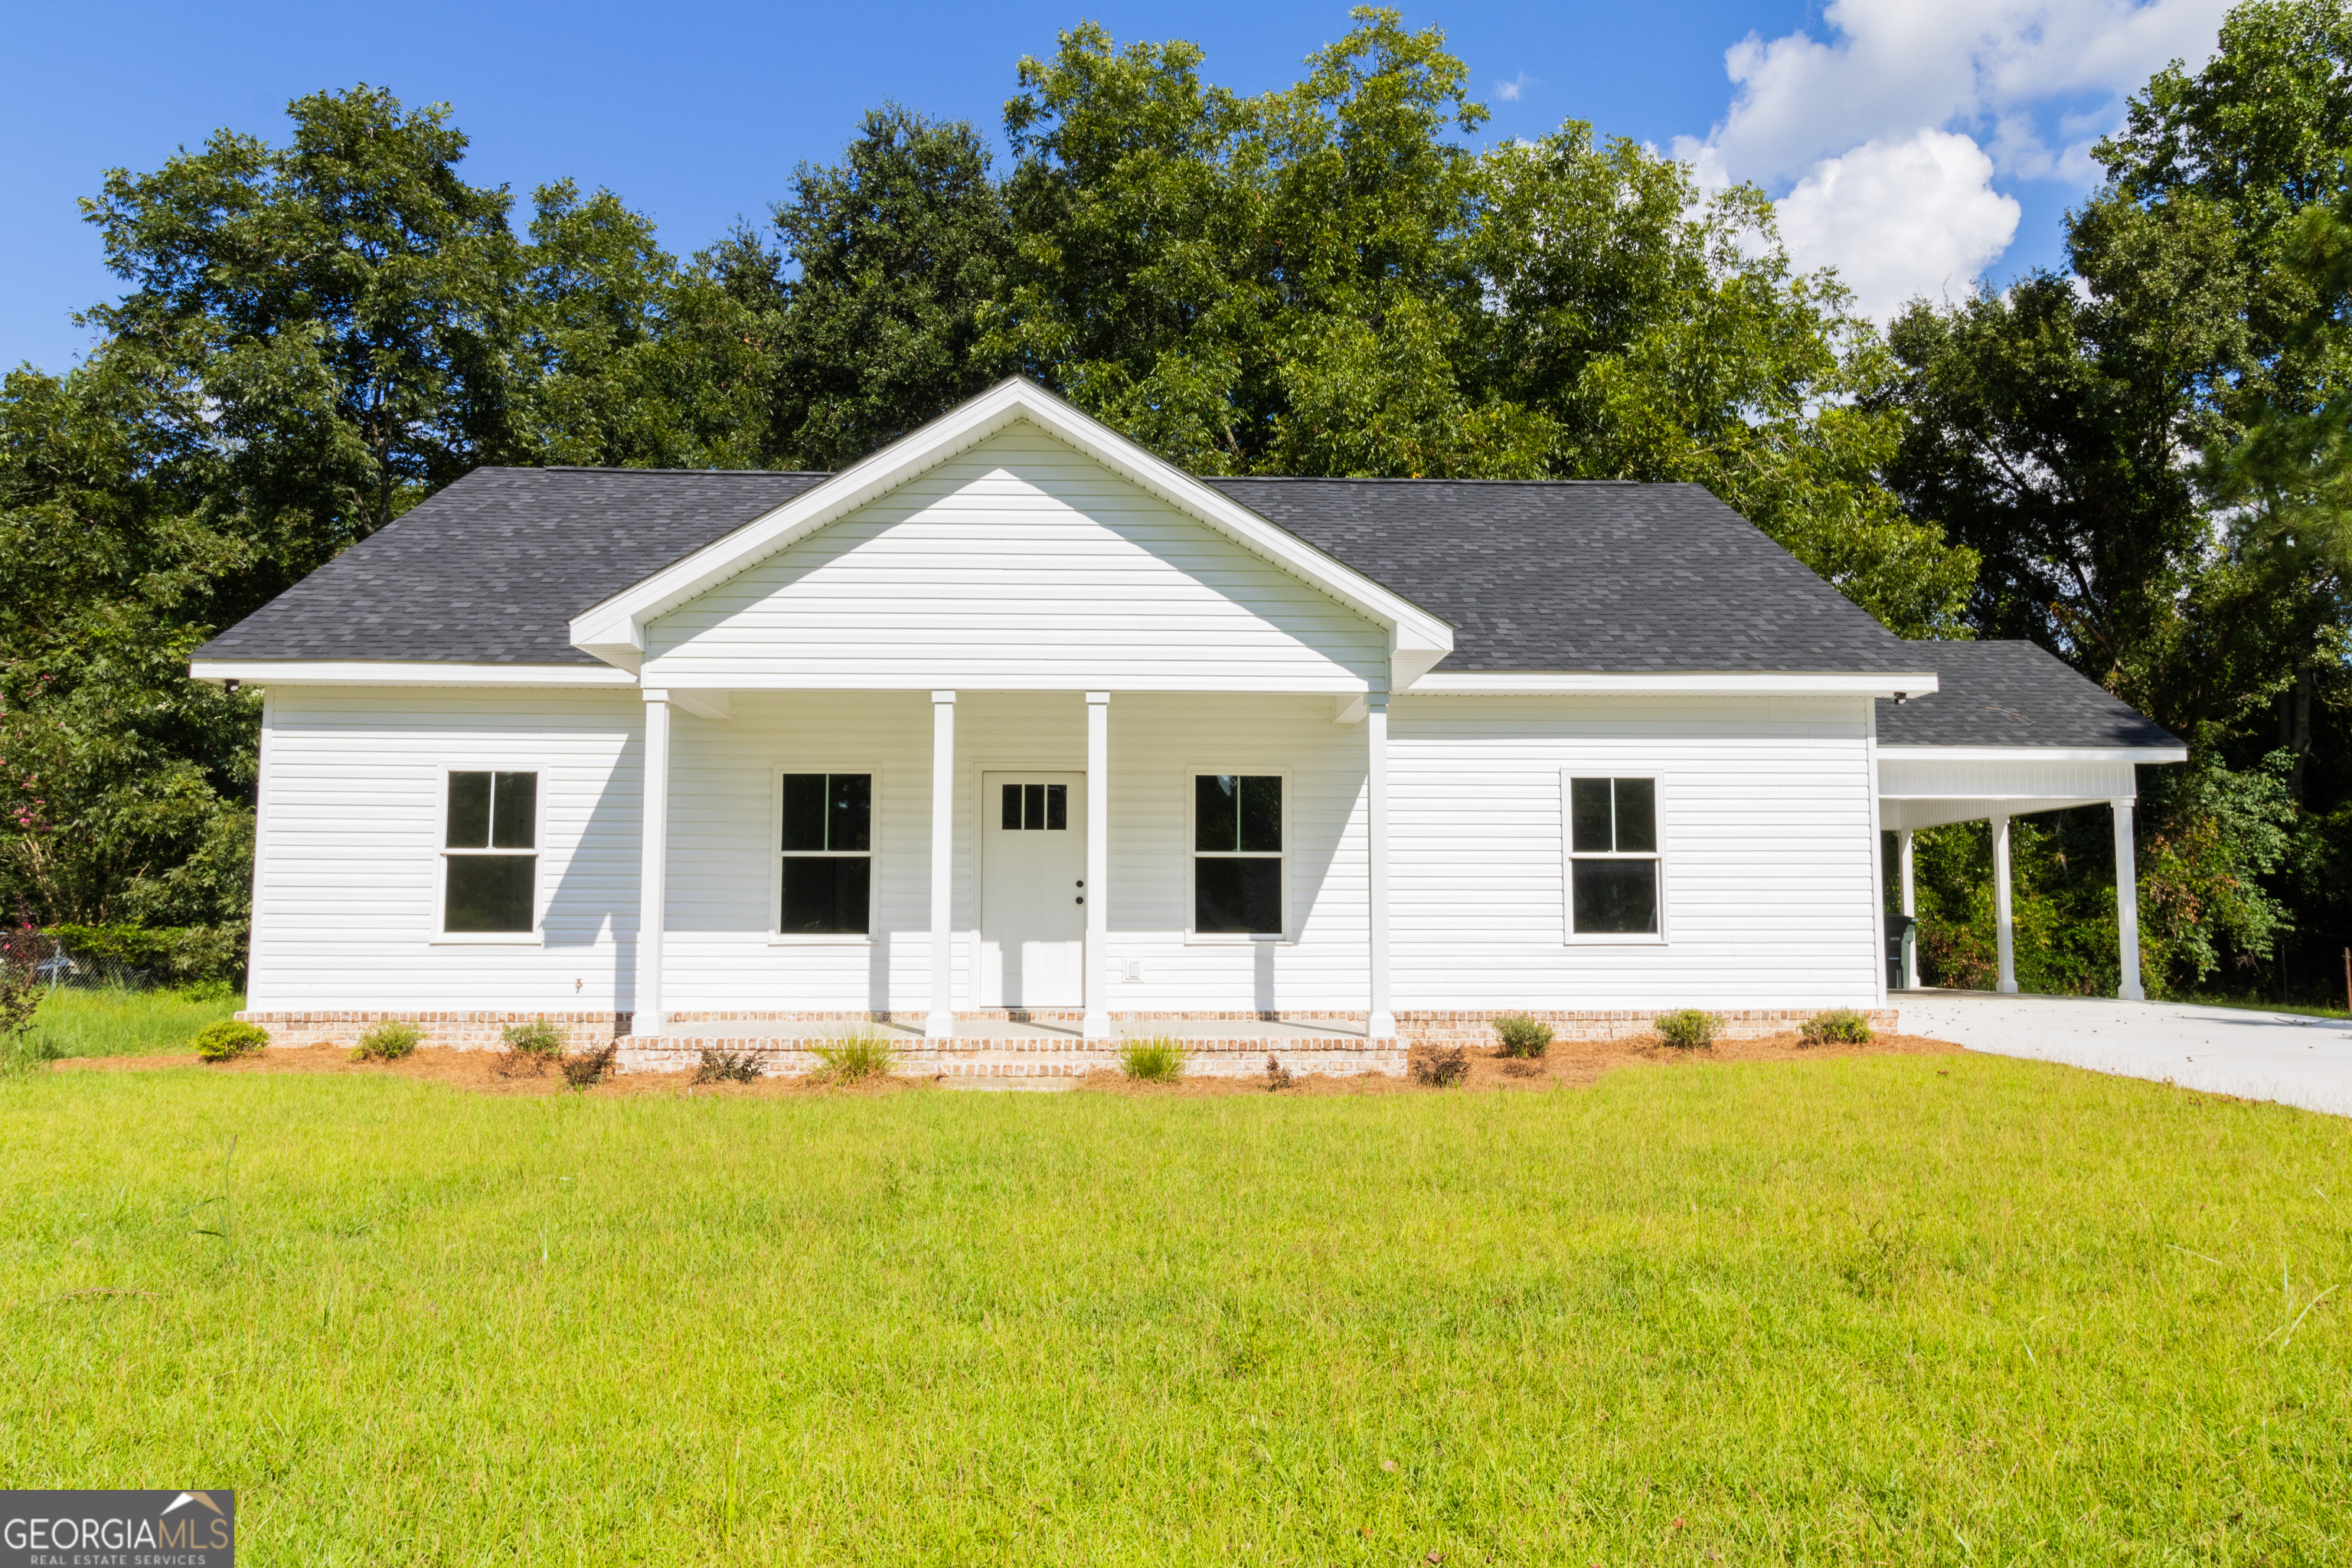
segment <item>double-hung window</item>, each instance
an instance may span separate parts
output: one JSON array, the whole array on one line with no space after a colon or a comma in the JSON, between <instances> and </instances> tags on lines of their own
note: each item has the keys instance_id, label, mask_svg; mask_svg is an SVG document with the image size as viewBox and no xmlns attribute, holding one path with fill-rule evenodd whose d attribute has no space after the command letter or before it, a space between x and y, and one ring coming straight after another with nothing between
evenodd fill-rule
<instances>
[{"instance_id":1,"label":"double-hung window","mask_svg":"<svg viewBox=\"0 0 2352 1568\"><path fill-rule=\"evenodd\" d=\"M1660 935L1661 877L1655 779L1649 777L1576 777L1568 778L1570 844L1569 931L1572 937Z\"/></svg>"},{"instance_id":2,"label":"double-hung window","mask_svg":"<svg viewBox=\"0 0 2352 1568\"><path fill-rule=\"evenodd\" d=\"M785 773L782 779L781 907L778 931L782 936L863 935L870 931L873 775L863 773Z\"/></svg>"},{"instance_id":3,"label":"double-hung window","mask_svg":"<svg viewBox=\"0 0 2352 1568\"><path fill-rule=\"evenodd\" d=\"M525 771L452 771L447 774L444 849L443 931L451 934L524 934L533 931L538 880L537 826L538 773Z\"/></svg>"},{"instance_id":4,"label":"double-hung window","mask_svg":"<svg viewBox=\"0 0 2352 1568\"><path fill-rule=\"evenodd\" d=\"M1193 807L1193 930L1195 933L1280 936L1285 931L1283 780L1279 775L1195 774Z\"/></svg>"}]
</instances>

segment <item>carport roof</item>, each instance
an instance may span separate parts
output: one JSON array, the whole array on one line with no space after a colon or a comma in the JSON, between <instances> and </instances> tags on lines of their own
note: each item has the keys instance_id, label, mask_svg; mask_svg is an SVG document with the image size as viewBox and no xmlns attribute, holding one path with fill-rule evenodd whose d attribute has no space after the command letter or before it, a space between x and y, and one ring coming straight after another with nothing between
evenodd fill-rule
<instances>
[{"instance_id":1,"label":"carport roof","mask_svg":"<svg viewBox=\"0 0 2352 1568\"><path fill-rule=\"evenodd\" d=\"M1899 702L1877 700L1877 737L1882 747L2053 749L2179 749L2183 742L2039 647L2024 640L1913 643L1938 678L1939 691Z\"/></svg>"}]
</instances>

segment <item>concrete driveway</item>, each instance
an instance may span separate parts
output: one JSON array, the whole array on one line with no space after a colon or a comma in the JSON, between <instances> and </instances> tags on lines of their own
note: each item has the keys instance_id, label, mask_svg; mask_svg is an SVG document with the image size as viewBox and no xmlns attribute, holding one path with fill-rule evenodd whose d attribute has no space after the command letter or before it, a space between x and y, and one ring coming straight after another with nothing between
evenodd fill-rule
<instances>
[{"instance_id":1,"label":"concrete driveway","mask_svg":"<svg viewBox=\"0 0 2352 1568\"><path fill-rule=\"evenodd\" d=\"M1902 1032L1952 1041L1974 1050L2049 1061L2344 1115L2352 1115L2352 1023L2262 1011L2101 999L1919 990L1893 993Z\"/></svg>"}]
</instances>

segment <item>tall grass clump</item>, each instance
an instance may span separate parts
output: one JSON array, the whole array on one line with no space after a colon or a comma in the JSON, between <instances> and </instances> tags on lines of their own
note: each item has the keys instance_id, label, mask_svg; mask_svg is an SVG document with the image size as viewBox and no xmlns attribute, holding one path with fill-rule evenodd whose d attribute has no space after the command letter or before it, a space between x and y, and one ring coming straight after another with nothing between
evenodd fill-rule
<instances>
[{"instance_id":1,"label":"tall grass clump","mask_svg":"<svg viewBox=\"0 0 2352 1568\"><path fill-rule=\"evenodd\" d=\"M1498 1037L1501 1054L1507 1058L1536 1059L1545 1056L1554 1037L1550 1026L1528 1015L1514 1013L1496 1016L1492 1025Z\"/></svg>"},{"instance_id":2,"label":"tall grass clump","mask_svg":"<svg viewBox=\"0 0 2352 1568\"><path fill-rule=\"evenodd\" d=\"M840 1085L854 1084L875 1077L886 1077L897 1071L898 1053L894 1043L878 1032L868 1030L842 1037L828 1044L814 1045L809 1048L822 1065L816 1078Z\"/></svg>"},{"instance_id":3,"label":"tall grass clump","mask_svg":"<svg viewBox=\"0 0 2352 1568\"><path fill-rule=\"evenodd\" d=\"M1716 1015L1696 1009L1683 1009L1659 1015L1654 1020L1653 1028L1665 1045L1681 1049L1701 1048L1711 1045L1720 1032L1722 1020Z\"/></svg>"},{"instance_id":4,"label":"tall grass clump","mask_svg":"<svg viewBox=\"0 0 2352 1568\"><path fill-rule=\"evenodd\" d=\"M51 1058L126 1056L185 1051L194 1034L209 1025L228 1019L243 1005L243 997L230 985L217 982L141 990L119 986L42 988L30 1028L42 1052Z\"/></svg>"},{"instance_id":5,"label":"tall grass clump","mask_svg":"<svg viewBox=\"0 0 2352 1568\"><path fill-rule=\"evenodd\" d=\"M404 1020L383 1020L364 1032L352 1056L352 1060L392 1062L411 1055L421 1042L422 1033L415 1024Z\"/></svg>"},{"instance_id":6,"label":"tall grass clump","mask_svg":"<svg viewBox=\"0 0 2352 1568\"><path fill-rule=\"evenodd\" d=\"M1838 1008L1813 1015L1805 1021L1800 1031L1802 1043L1809 1046L1832 1043L1867 1044L1874 1038L1873 1031L1865 1016L1855 1009Z\"/></svg>"},{"instance_id":7,"label":"tall grass clump","mask_svg":"<svg viewBox=\"0 0 2352 1568\"><path fill-rule=\"evenodd\" d=\"M1119 1057L1122 1073L1133 1080L1156 1083L1174 1083L1183 1077L1189 1064L1189 1053L1181 1042L1168 1036L1129 1040L1120 1047Z\"/></svg>"}]
</instances>

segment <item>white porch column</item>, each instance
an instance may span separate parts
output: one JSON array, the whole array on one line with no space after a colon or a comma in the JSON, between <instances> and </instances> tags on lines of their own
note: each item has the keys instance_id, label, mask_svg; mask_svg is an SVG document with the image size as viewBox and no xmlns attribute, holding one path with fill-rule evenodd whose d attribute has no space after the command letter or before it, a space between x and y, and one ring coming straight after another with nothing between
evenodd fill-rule
<instances>
[{"instance_id":1,"label":"white porch column","mask_svg":"<svg viewBox=\"0 0 2352 1568\"><path fill-rule=\"evenodd\" d=\"M954 722L956 693L950 689L932 691L934 710L931 805L932 817L930 864L930 981L925 1037L944 1040L953 1036L952 960L952 868L954 782Z\"/></svg>"},{"instance_id":2,"label":"white porch column","mask_svg":"<svg viewBox=\"0 0 2352 1568\"><path fill-rule=\"evenodd\" d=\"M2011 819L2004 812L1991 817L1998 966L1998 992L2015 994L2019 990L2014 967L2011 858Z\"/></svg>"},{"instance_id":3,"label":"white porch column","mask_svg":"<svg viewBox=\"0 0 2352 1568\"><path fill-rule=\"evenodd\" d=\"M1086 692L1087 716L1087 768L1085 791L1086 846L1086 882L1082 890L1086 910L1084 953L1085 974L1082 1037L1090 1040L1108 1039L1110 1034L1107 1010L1108 919L1108 834L1109 816L1108 788L1108 692Z\"/></svg>"},{"instance_id":4,"label":"white porch column","mask_svg":"<svg viewBox=\"0 0 2352 1568\"><path fill-rule=\"evenodd\" d=\"M645 690L644 756L642 764L640 904L632 1034L657 1037L667 1022L662 992L662 962L666 897L667 834L672 711L665 691Z\"/></svg>"},{"instance_id":5,"label":"white porch column","mask_svg":"<svg viewBox=\"0 0 2352 1568\"><path fill-rule=\"evenodd\" d=\"M2119 797L2111 802L2114 824L2120 969L2119 997L2127 1000L2146 1000L2140 970L2137 900L2136 851L2134 831L2134 800Z\"/></svg>"},{"instance_id":6,"label":"white porch column","mask_svg":"<svg viewBox=\"0 0 2352 1568\"><path fill-rule=\"evenodd\" d=\"M1365 721L1368 748L1367 803L1369 986L1368 1034L1373 1040L1393 1040L1397 1033L1390 990L1390 921L1387 748L1388 694L1376 692L1369 696Z\"/></svg>"},{"instance_id":7,"label":"white porch column","mask_svg":"<svg viewBox=\"0 0 2352 1568\"><path fill-rule=\"evenodd\" d=\"M1905 828L1897 831L1900 892L1900 912L1907 918L1916 919L1915 859L1914 829ZM1904 948L1904 984L1906 988L1916 989L1918 984L1915 936L1914 941L1906 942Z\"/></svg>"}]
</instances>

